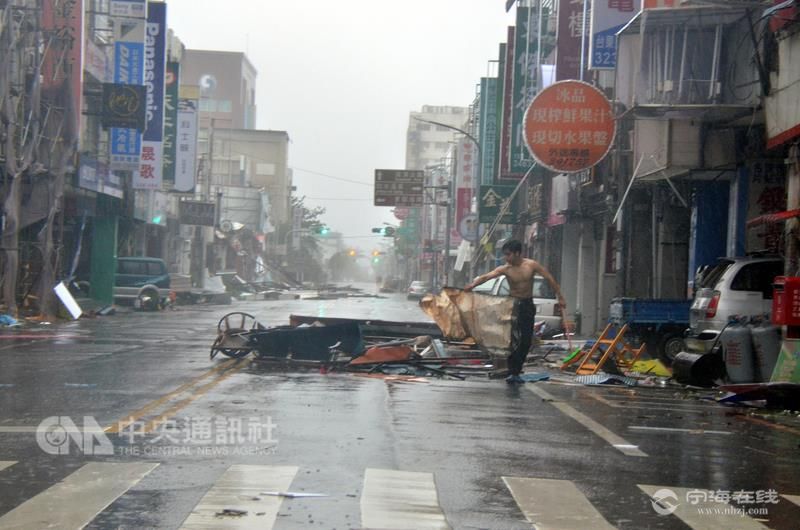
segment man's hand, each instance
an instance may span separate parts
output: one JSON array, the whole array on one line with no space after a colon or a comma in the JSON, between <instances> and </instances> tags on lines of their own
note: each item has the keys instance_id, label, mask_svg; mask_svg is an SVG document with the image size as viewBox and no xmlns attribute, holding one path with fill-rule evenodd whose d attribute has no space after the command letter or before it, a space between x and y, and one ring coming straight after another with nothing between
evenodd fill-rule
<instances>
[{"instance_id":1,"label":"man's hand","mask_svg":"<svg viewBox=\"0 0 800 530\"><path fill-rule=\"evenodd\" d=\"M467 284L463 289L463 291L468 292L472 291L472 290L474 287L474 285L472 284Z\"/></svg>"}]
</instances>

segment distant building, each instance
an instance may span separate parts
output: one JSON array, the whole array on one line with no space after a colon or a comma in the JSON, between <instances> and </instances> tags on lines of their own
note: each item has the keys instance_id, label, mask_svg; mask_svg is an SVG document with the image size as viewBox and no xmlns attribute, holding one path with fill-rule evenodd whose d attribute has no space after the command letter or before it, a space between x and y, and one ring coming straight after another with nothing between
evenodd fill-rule
<instances>
[{"instance_id":1,"label":"distant building","mask_svg":"<svg viewBox=\"0 0 800 530\"><path fill-rule=\"evenodd\" d=\"M467 126L470 116L470 111L469 107L439 106L424 105L421 112L410 112L406 149L406 169L422 170L429 166L437 165L442 163L442 159L446 157L457 133L451 129L431 124L421 120L433 121L463 129Z\"/></svg>"},{"instance_id":2,"label":"distant building","mask_svg":"<svg viewBox=\"0 0 800 530\"><path fill-rule=\"evenodd\" d=\"M256 107L255 103L257 71L245 54L240 52L197 50L186 49L181 64L182 70L181 75L183 84L199 86L201 91L200 110L200 127L205 128L213 118L215 127L238 129L256 129Z\"/></svg>"},{"instance_id":3,"label":"distant building","mask_svg":"<svg viewBox=\"0 0 800 530\"><path fill-rule=\"evenodd\" d=\"M441 186L450 182L455 141L461 135L456 131L443 125L447 125L466 131L470 121L471 112L469 107L444 106L425 105L420 112L410 112L406 146L406 169L426 170L426 186ZM437 269L441 270L441 264L436 264L433 249L444 246L447 209L431 204L427 198L426 205L421 208L412 209L408 219L403 223L416 228L404 230L407 235L401 238L401 255L408 259L407 268L408 279L430 278L432 285L437 283L436 273ZM447 193L441 189L434 192L430 189L425 197L434 198L434 202L442 204L447 200ZM428 122L436 122L442 125L438 125Z\"/></svg>"},{"instance_id":4,"label":"distant building","mask_svg":"<svg viewBox=\"0 0 800 530\"><path fill-rule=\"evenodd\" d=\"M226 214L227 211L236 209L232 200L242 194L244 189L251 189L257 199L259 190L266 192L270 206L268 222L274 227L289 221L292 179L288 163L288 150L289 136L287 132L238 129L214 129L213 171L210 184L215 191L222 191L222 215L234 215L230 220L248 223L248 218L236 218L235 214ZM208 154L208 129L200 132L199 153ZM260 226L251 226L260 232Z\"/></svg>"}]
</instances>

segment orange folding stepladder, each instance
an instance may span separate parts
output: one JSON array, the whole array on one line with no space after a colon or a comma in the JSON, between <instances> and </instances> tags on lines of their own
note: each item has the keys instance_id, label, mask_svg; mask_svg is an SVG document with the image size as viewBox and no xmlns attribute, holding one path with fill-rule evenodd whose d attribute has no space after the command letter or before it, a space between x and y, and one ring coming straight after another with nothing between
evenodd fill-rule
<instances>
[{"instance_id":1,"label":"orange folding stepladder","mask_svg":"<svg viewBox=\"0 0 800 530\"><path fill-rule=\"evenodd\" d=\"M646 344L642 343L640 347L635 348L623 339L629 325L625 324L616 332L616 325L609 323L595 342L590 350L581 352L568 360L561 366L562 371L579 362L576 372L579 375L593 375L600 371L605 363L611 358L619 370L631 370L634 364L646 349Z\"/></svg>"}]
</instances>

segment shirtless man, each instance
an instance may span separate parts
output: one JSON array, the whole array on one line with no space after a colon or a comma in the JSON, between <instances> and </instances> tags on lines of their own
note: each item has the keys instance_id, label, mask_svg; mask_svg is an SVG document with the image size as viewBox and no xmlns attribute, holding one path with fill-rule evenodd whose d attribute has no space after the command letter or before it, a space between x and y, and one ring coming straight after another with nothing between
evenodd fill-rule
<instances>
[{"instance_id":1,"label":"shirtless man","mask_svg":"<svg viewBox=\"0 0 800 530\"><path fill-rule=\"evenodd\" d=\"M511 323L511 333L510 354L508 360L509 375L505 381L511 384L524 383L520 375L532 341L533 329L535 322L535 307L532 296L534 276L538 274L544 278L553 288L557 295L563 316L565 312L565 302L558 284L549 272L540 264L534 260L521 257L522 245L519 240L508 240L502 248L506 263L489 272L478 277L463 289L468 292L477 286L491 279L504 275L508 280L510 290L509 294L514 300Z\"/></svg>"}]
</instances>

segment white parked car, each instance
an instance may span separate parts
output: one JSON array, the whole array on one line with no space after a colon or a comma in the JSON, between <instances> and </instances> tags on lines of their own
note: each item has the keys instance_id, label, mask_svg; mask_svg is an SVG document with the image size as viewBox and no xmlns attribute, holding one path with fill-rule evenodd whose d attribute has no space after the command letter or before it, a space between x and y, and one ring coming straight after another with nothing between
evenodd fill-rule
<instances>
[{"instance_id":1,"label":"white parked car","mask_svg":"<svg viewBox=\"0 0 800 530\"><path fill-rule=\"evenodd\" d=\"M751 318L771 315L774 277L783 275L784 266L783 259L776 257L748 257L746 258L721 258L715 266L708 267L699 274L696 283L694 300L690 309L690 328L687 334L687 345L692 350L705 351L712 341L708 340L722 330L732 317L744 317ZM701 340L700 333L709 339Z\"/></svg>"},{"instance_id":2,"label":"white parked car","mask_svg":"<svg viewBox=\"0 0 800 530\"><path fill-rule=\"evenodd\" d=\"M412 281L408 288L407 293L407 299L420 299L426 294L432 290L429 283L422 281Z\"/></svg>"},{"instance_id":3,"label":"white parked car","mask_svg":"<svg viewBox=\"0 0 800 530\"><path fill-rule=\"evenodd\" d=\"M563 329L561 311L557 298L552 288L543 277L535 276L534 280L532 294L536 311L535 321L539 322L543 321L545 325L544 336L560 333ZM506 276L501 276L489 280L475 287L473 292L502 296L509 296L509 285Z\"/></svg>"}]
</instances>

